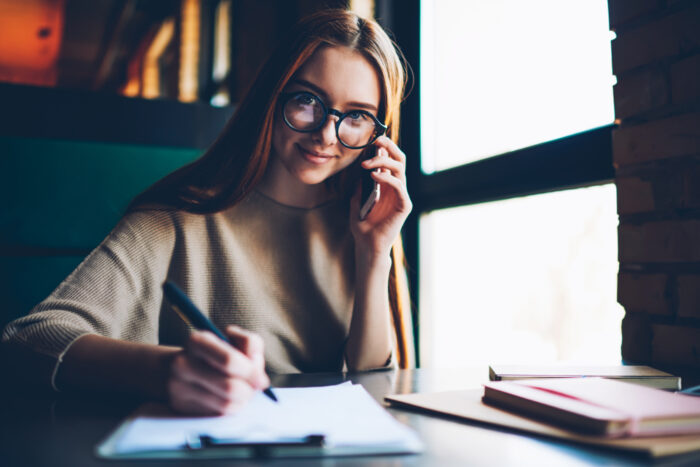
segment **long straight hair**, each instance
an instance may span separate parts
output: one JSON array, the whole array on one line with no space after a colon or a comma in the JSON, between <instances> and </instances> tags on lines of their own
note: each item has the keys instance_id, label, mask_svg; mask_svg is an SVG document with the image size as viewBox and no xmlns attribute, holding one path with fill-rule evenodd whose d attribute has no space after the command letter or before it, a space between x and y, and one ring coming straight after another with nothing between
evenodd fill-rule
<instances>
[{"instance_id":1,"label":"long straight hair","mask_svg":"<svg viewBox=\"0 0 700 467\"><path fill-rule=\"evenodd\" d=\"M195 213L213 213L227 209L245 198L261 179L266 169L270 156L274 122L280 94L294 75L316 50L324 46L347 47L360 53L369 61L378 73L381 84L381 99L378 118L388 126L387 136L397 143L399 133L400 107L406 84L405 60L399 49L375 21L361 18L350 11L330 9L320 11L300 21L274 51L236 111L216 140L200 158L167 176L136 197L130 206L130 210L153 205L167 206ZM411 311L403 262L403 252L399 236L392 248L393 265L390 279L389 294L396 336L398 362L401 368L413 366ZM334 176L330 182L340 195L349 199L357 179L349 168Z\"/></svg>"}]
</instances>

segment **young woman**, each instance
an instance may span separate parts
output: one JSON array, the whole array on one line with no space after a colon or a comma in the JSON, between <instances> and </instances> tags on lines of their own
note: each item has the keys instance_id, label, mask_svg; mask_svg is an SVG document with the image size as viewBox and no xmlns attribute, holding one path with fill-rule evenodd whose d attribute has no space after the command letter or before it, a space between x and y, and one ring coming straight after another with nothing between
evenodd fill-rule
<instances>
[{"instance_id":1,"label":"young woman","mask_svg":"<svg viewBox=\"0 0 700 467\"><path fill-rule=\"evenodd\" d=\"M411 209L405 178L405 156L396 144L405 74L400 54L383 30L374 22L345 11L329 9L303 20L272 56L218 140L200 159L170 175L139 196L113 231L56 290L27 316L7 325L2 339L33 382L49 384L55 389L116 390L166 400L174 409L187 413L206 414L233 411L270 383L265 370L276 373L375 369L393 365L396 357L404 367L407 359L407 298L398 233ZM234 348L206 332L191 332L164 300L161 286L166 279L175 282L237 344ZM365 171L380 185L381 195L367 216L361 219L359 177Z\"/></svg>"}]
</instances>

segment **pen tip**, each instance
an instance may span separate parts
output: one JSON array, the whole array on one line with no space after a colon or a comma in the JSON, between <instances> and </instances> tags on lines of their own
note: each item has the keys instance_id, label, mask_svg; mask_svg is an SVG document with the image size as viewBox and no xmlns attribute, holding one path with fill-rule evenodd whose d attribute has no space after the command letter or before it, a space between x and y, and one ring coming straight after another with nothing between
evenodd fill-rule
<instances>
[{"instance_id":1,"label":"pen tip","mask_svg":"<svg viewBox=\"0 0 700 467\"><path fill-rule=\"evenodd\" d=\"M267 388L263 390L263 392L267 397L276 402L279 400L277 398L270 387Z\"/></svg>"}]
</instances>

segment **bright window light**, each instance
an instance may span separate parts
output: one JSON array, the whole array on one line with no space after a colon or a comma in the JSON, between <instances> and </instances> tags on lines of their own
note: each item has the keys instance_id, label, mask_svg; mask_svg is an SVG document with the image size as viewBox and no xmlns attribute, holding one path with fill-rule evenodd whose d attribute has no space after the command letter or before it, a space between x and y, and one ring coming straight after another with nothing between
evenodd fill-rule
<instances>
[{"instance_id":1,"label":"bright window light","mask_svg":"<svg viewBox=\"0 0 700 467\"><path fill-rule=\"evenodd\" d=\"M604 185L435 211L422 216L420 223L420 334L421 366L458 368L471 365L539 363L620 364L621 322L624 310L616 301L617 253L617 223L615 186Z\"/></svg>"},{"instance_id":2,"label":"bright window light","mask_svg":"<svg viewBox=\"0 0 700 467\"><path fill-rule=\"evenodd\" d=\"M425 173L441 170L609 124L614 120L610 42L613 35L609 30L607 2L602 0L422 0L421 5L421 88L422 168Z\"/></svg>"}]
</instances>

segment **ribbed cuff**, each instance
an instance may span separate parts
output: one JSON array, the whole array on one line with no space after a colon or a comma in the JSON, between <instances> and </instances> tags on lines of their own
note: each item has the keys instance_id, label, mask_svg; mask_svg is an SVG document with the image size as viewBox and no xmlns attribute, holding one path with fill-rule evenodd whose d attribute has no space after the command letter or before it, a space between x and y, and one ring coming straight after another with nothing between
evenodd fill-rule
<instances>
[{"instance_id":1,"label":"ribbed cuff","mask_svg":"<svg viewBox=\"0 0 700 467\"><path fill-rule=\"evenodd\" d=\"M90 334L86 332L78 335L71 341L67 345L63 350L58 356L52 373L50 381L51 387L55 392L61 392L59 388L57 387L56 380L60 364L63 362L63 358L72 345L81 337L85 335Z\"/></svg>"}]
</instances>

